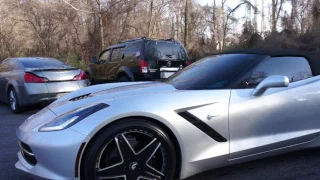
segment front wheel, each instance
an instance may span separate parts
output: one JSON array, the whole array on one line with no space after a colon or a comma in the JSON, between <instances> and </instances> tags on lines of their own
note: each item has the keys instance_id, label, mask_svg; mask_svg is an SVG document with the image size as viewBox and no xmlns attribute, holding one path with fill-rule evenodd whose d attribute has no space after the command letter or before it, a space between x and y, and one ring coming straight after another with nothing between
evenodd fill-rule
<instances>
[{"instance_id":1,"label":"front wheel","mask_svg":"<svg viewBox=\"0 0 320 180\"><path fill-rule=\"evenodd\" d=\"M14 89L12 88L10 88L9 91L8 95L8 99L11 111L16 114L21 112L22 110L19 104L18 98L16 93Z\"/></svg>"},{"instance_id":2,"label":"front wheel","mask_svg":"<svg viewBox=\"0 0 320 180\"><path fill-rule=\"evenodd\" d=\"M164 130L155 124L145 120L131 119L116 123L105 129L97 135L97 136L88 146L85 151L81 165L81 179L89 180L96 179L108 179L145 180L154 179L169 180L173 179L174 174L176 167L176 157L174 145Z\"/></svg>"}]
</instances>

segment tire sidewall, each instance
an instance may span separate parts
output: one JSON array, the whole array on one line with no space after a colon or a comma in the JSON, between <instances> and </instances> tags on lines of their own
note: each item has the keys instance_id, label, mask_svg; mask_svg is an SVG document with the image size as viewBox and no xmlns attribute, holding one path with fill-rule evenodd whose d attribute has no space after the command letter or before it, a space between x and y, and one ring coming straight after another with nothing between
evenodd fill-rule
<instances>
[{"instance_id":1,"label":"tire sidewall","mask_svg":"<svg viewBox=\"0 0 320 180\"><path fill-rule=\"evenodd\" d=\"M93 77L89 74L91 73L86 73L88 81L89 81L88 84L88 86L91 86L95 84L94 81Z\"/></svg>"},{"instance_id":2,"label":"tire sidewall","mask_svg":"<svg viewBox=\"0 0 320 180\"><path fill-rule=\"evenodd\" d=\"M16 114L21 112L21 109L19 103L18 97L16 92L14 88L12 87L11 87L8 92L7 99L8 97L9 106L12 112ZM15 97L16 101L16 108L17 109L13 110L10 104L10 95L11 91L12 91Z\"/></svg>"},{"instance_id":3,"label":"tire sidewall","mask_svg":"<svg viewBox=\"0 0 320 180\"><path fill-rule=\"evenodd\" d=\"M88 145L85 149L81 162L80 167L81 180L90 180L95 178L94 174L96 160L101 149L109 142L115 138L115 136L127 130L131 129L138 128L145 131L150 133L158 139L165 150L166 156L166 160L167 160L166 164L168 173L166 173L166 179L164 180L169 180L173 179L175 173L176 165L176 155L175 148L171 140L164 130L155 124L148 121L142 120L137 120L131 119L120 122L116 123L104 129L100 132L90 141ZM89 169L91 171L84 171Z\"/></svg>"},{"instance_id":4,"label":"tire sidewall","mask_svg":"<svg viewBox=\"0 0 320 180\"><path fill-rule=\"evenodd\" d=\"M123 75L118 78L118 82L130 82L130 80L129 76L125 75Z\"/></svg>"}]
</instances>

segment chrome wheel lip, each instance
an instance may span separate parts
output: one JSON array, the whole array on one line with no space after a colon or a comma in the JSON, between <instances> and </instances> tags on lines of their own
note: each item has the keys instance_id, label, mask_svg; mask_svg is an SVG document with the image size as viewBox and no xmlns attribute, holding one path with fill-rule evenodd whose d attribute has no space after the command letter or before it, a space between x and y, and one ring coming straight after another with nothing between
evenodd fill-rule
<instances>
[{"instance_id":1,"label":"chrome wheel lip","mask_svg":"<svg viewBox=\"0 0 320 180\"><path fill-rule=\"evenodd\" d=\"M153 137L154 135L151 133L146 133L139 131L130 131L128 132L123 132L113 136L114 138L107 143L102 149L99 153L98 157L95 164L96 164L96 168L97 172L100 172L104 170L110 169L113 167L120 166L125 163L124 157L122 153L119 145L119 141L118 137L121 136L125 142L127 144L134 155L138 155L151 146L154 142L158 141L159 144L155 148L150 156L145 163L145 166L148 167L153 170L165 177L165 174L161 173L165 170L164 166L166 166L163 164L161 172L157 170L153 167L148 164L149 162L162 145L161 142L159 142L157 138ZM99 168L102 156L106 150L106 149L110 143L114 140L115 140L117 147L117 149L119 153L121 158L121 162L119 162L104 168ZM125 134L129 134L130 133L138 133L143 134L153 139L143 148L137 152L133 149L132 145L130 144L128 140L125 136ZM127 179L127 175L121 173L121 175L114 176L98 177L99 180L102 179L107 179L122 178ZM141 176L137 177L137 180L144 179L148 180L149 179L153 179L151 180L158 179L163 179L159 176L161 178L149 178L145 176L141 175ZM162 152L162 157L166 157L167 156L163 154L165 152L161 151ZM166 162L166 160L163 160L163 163L167 163ZM157 176L155 175L151 174L153 176Z\"/></svg>"},{"instance_id":2,"label":"chrome wheel lip","mask_svg":"<svg viewBox=\"0 0 320 180\"><path fill-rule=\"evenodd\" d=\"M10 106L12 110L16 110L16 106L17 102L15 94L13 90L10 90L9 95L9 100Z\"/></svg>"}]
</instances>

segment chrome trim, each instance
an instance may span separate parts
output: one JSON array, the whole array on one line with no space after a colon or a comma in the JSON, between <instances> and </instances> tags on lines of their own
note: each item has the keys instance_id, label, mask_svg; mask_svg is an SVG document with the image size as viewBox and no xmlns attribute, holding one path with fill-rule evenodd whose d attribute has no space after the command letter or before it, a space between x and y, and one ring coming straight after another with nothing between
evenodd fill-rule
<instances>
[{"instance_id":1,"label":"chrome trim","mask_svg":"<svg viewBox=\"0 0 320 180\"><path fill-rule=\"evenodd\" d=\"M21 144L20 140L19 143L18 141L19 146L23 152L24 153L25 153L30 156L34 156L34 154L29 152L25 149L23 147Z\"/></svg>"},{"instance_id":2,"label":"chrome trim","mask_svg":"<svg viewBox=\"0 0 320 180\"><path fill-rule=\"evenodd\" d=\"M149 158L146 162L146 166L155 171L161 175L163 176L165 175L161 172L150 166L148 163L159 148L161 145L161 144L160 142ZM148 147L155 141L156 141L156 138L144 148L143 149L143 150L140 151L142 152L144 150ZM154 176L157 176L153 174L151 174ZM160 178L161 180L161 177Z\"/></svg>"},{"instance_id":3,"label":"chrome trim","mask_svg":"<svg viewBox=\"0 0 320 180\"><path fill-rule=\"evenodd\" d=\"M150 72L157 72L159 70L157 69L149 69Z\"/></svg>"},{"instance_id":4,"label":"chrome trim","mask_svg":"<svg viewBox=\"0 0 320 180\"><path fill-rule=\"evenodd\" d=\"M162 67L164 68L160 68L160 72L163 71L172 71L173 72L174 71L175 72L179 70L179 67Z\"/></svg>"},{"instance_id":5,"label":"chrome trim","mask_svg":"<svg viewBox=\"0 0 320 180\"><path fill-rule=\"evenodd\" d=\"M104 151L108 145L109 145L111 141L103 148L100 155L99 154L98 165L97 163L98 167L98 172L99 172L112 168L116 166L118 166L124 163L124 161L122 153L119 145L119 141L117 137L114 138L116 139L114 139L116 143L117 147L118 150L121 158L121 162L115 164L101 169L99 168L100 162L102 156ZM126 175L121 175L117 176L108 176L100 177L101 180L101 178L105 179L109 179L118 178L124 177L122 178L126 179Z\"/></svg>"}]
</instances>

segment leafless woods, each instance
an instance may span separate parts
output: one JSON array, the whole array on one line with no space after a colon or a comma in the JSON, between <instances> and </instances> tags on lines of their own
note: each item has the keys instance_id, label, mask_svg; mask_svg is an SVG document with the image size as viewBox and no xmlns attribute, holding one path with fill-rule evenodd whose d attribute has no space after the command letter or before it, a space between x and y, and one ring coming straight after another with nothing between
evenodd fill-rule
<instances>
[{"instance_id":1,"label":"leafless woods","mask_svg":"<svg viewBox=\"0 0 320 180\"><path fill-rule=\"evenodd\" d=\"M320 0L212 0L212 4L200 5L199 0L0 0L0 60L13 56L50 56L60 58L80 66L85 65L91 56L98 53L104 48L121 40L135 37L166 38L173 38L182 42L186 47L191 58L196 59L207 54L234 47L274 47L297 48L308 50L317 50L320 45ZM241 5L246 7L246 14L261 14L263 23L257 21L256 17L236 17L235 12L239 10ZM290 3L290 11L284 8L284 3ZM255 1L261 2L258 8ZM243 24L242 28L238 28L239 23ZM261 23L259 31L257 23Z\"/></svg>"}]
</instances>

